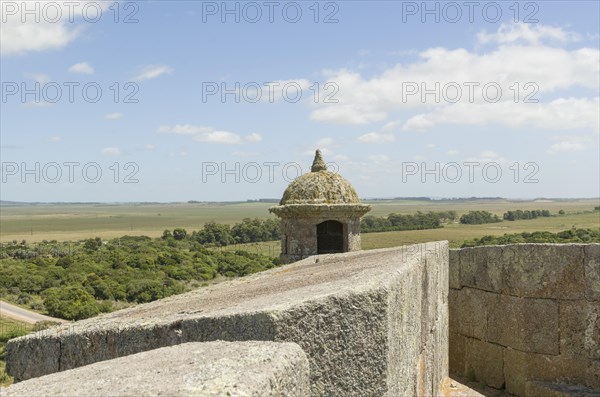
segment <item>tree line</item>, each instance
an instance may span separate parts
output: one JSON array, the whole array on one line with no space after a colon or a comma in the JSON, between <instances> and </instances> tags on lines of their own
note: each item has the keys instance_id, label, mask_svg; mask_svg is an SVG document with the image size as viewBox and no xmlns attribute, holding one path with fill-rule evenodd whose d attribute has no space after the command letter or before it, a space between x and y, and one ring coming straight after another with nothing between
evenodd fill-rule
<instances>
[{"instance_id":1,"label":"tree line","mask_svg":"<svg viewBox=\"0 0 600 397\"><path fill-rule=\"evenodd\" d=\"M483 224L501 222L502 220L496 215L486 211L476 210L478 211L470 211L467 213L462 215L459 220L461 224Z\"/></svg>"},{"instance_id":2,"label":"tree line","mask_svg":"<svg viewBox=\"0 0 600 397\"><path fill-rule=\"evenodd\" d=\"M519 210L514 211L509 211L503 214L503 219L505 220L512 221L526 219L535 219L539 217L550 217L551 215L550 210L524 210L526 211Z\"/></svg>"},{"instance_id":3,"label":"tree line","mask_svg":"<svg viewBox=\"0 0 600 397\"><path fill-rule=\"evenodd\" d=\"M167 240L171 239L178 240L182 240L187 239L204 245L217 246L226 246L234 244L240 244L279 240L281 237L281 231L279 219L264 219L266 220L245 218L242 221L231 226L227 224L222 224L214 222L209 222L203 225L202 229L188 234L185 229L177 228L172 231L166 230L163 232L162 239Z\"/></svg>"},{"instance_id":4,"label":"tree line","mask_svg":"<svg viewBox=\"0 0 600 397\"><path fill-rule=\"evenodd\" d=\"M549 210L520 210L508 211L504 213L502 219L501 219L496 215L489 212L479 210L481 211L471 211L461 216L460 221L461 224L479 224L496 223L505 220L510 221L535 219L539 217L549 217L553 216ZM564 211L560 210L558 215L564 215Z\"/></svg>"},{"instance_id":5,"label":"tree line","mask_svg":"<svg viewBox=\"0 0 600 397\"><path fill-rule=\"evenodd\" d=\"M545 231L527 232L508 234L501 236L493 236L489 235L465 241L461 248L488 245L501 245L523 243L600 243L600 229L595 230L589 229L574 228L572 229L554 233Z\"/></svg>"},{"instance_id":6,"label":"tree line","mask_svg":"<svg viewBox=\"0 0 600 397\"><path fill-rule=\"evenodd\" d=\"M361 219L361 232L367 233L372 232L398 231L411 230L419 230L441 228L443 222L451 222L455 220L457 216L456 211L448 211L430 212L424 213L419 211L415 214L407 215L392 213L386 217L366 216Z\"/></svg>"}]
</instances>

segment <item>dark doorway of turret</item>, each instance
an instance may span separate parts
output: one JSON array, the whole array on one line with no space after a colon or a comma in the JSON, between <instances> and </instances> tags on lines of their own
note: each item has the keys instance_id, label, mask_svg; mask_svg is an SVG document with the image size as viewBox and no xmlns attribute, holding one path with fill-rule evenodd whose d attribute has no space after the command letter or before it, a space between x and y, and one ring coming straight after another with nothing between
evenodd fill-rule
<instances>
[{"instance_id":1,"label":"dark doorway of turret","mask_svg":"<svg viewBox=\"0 0 600 397\"><path fill-rule=\"evenodd\" d=\"M336 221L330 220L321 223L317 225L317 250L318 254L338 253L343 252L344 243L343 238L343 224Z\"/></svg>"}]
</instances>

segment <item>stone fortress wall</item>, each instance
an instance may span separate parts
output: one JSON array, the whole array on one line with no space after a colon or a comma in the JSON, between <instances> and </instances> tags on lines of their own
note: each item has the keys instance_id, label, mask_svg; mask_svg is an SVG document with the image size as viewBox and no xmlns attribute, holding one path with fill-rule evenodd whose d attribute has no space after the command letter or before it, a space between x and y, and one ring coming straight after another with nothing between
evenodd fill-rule
<instances>
[{"instance_id":1,"label":"stone fortress wall","mask_svg":"<svg viewBox=\"0 0 600 397\"><path fill-rule=\"evenodd\" d=\"M3 396L30 396L34 390L43 390L45 395L107 395L140 395L149 390L159 390L169 396L197 395L308 396L439 397L448 395L448 371L503 391L492 394L525 397L600 396L600 244L580 245L526 244L448 250L447 242L436 242L395 248L310 257L299 262L147 304L25 336L8 342L8 371L20 382L2 391Z\"/></svg>"},{"instance_id":2,"label":"stone fortress wall","mask_svg":"<svg viewBox=\"0 0 600 397\"><path fill-rule=\"evenodd\" d=\"M269 362L262 362L263 382L241 382L245 395L298 397L315 396L373 397L438 396L448 375L448 242L435 242L404 247L318 256L257 274L199 289L191 292L17 338L7 344L7 370L20 382L5 390L5 396L29 396L32 390L43 388L45 395L68 395L105 396L106 386L97 384L109 379L112 387L110 395L141 395L145 389L132 389L131 377L160 383L165 396L190 395L189 390L201 390L209 374L222 381L222 390L209 395L226 395L236 381L253 378L253 363L237 366L235 357L252 348ZM233 342L223 348L223 358L215 362L204 342L219 341ZM142 364L158 357L169 367L163 369ZM288 346L274 347L273 342L285 342ZM248 348L249 340L263 343ZM240 377L224 376L240 370ZM303 371L305 361L309 371Z\"/></svg>"},{"instance_id":3,"label":"stone fortress wall","mask_svg":"<svg viewBox=\"0 0 600 397\"><path fill-rule=\"evenodd\" d=\"M455 373L518 396L571 395L558 392L578 389L566 385L580 385L600 391L600 244L517 244L513 245L467 248L450 251L449 303L450 323L450 372ZM552 388L557 394L549 394Z\"/></svg>"}]
</instances>

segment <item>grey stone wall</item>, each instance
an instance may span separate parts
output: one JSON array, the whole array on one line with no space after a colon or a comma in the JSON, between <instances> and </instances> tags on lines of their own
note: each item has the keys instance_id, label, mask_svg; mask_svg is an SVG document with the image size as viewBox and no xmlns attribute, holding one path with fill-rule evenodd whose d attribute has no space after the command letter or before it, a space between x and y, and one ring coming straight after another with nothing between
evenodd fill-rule
<instances>
[{"instance_id":1,"label":"grey stone wall","mask_svg":"<svg viewBox=\"0 0 600 397\"><path fill-rule=\"evenodd\" d=\"M207 396L304 397L309 394L309 364L305 354L298 345L291 343L257 342L208 342L204 343L188 343L149 351L97 363L25 381L2 390L0 395L7 397L55 397L71 396L94 397L167 396L174 397Z\"/></svg>"},{"instance_id":2,"label":"grey stone wall","mask_svg":"<svg viewBox=\"0 0 600 397\"><path fill-rule=\"evenodd\" d=\"M341 216L322 216L320 217L292 218L282 218L281 222L282 226L281 257L282 263L289 263L301 260L317 254L317 225L328 220L333 220L342 223L344 230L344 252L358 251L361 249L360 228L360 219Z\"/></svg>"},{"instance_id":3,"label":"grey stone wall","mask_svg":"<svg viewBox=\"0 0 600 397\"><path fill-rule=\"evenodd\" d=\"M448 246L446 241L404 247L319 256L257 274L204 288L188 293L43 331L12 340L7 345L7 370L19 381L37 377L158 348L189 342L222 340L233 341L259 340L298 343L308 358L310 369L310 395L356 397L437 396L448 372Z\"/></svg>"},{"instance_id":4,"label":"grey stone wall","mask_svg":"<svg viewBox=\"0 0 600 397\"><path fill-rule=\"evenodd\" d=\"M528 383L539 381L579 384L600 390L600 244L517 244L513 245L468 248L450 251L450 291L449 295L450 371L478 381L518 396L528 396Z\"/></svg>"}]
</instances>

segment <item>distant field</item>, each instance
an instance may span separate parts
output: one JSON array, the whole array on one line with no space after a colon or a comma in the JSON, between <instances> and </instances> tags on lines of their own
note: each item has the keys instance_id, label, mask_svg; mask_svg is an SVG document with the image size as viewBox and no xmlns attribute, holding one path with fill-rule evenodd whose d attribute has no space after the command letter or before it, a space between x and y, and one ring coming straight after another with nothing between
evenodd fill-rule
<instances>
[{"instance_id":1,"label":"distant field","mask_svg":"<svg viewBox=\"0 0 600 397\"><path fill-rule=\"evenodd\" d=\"M146 235L152 237L161 236L163 229L184 228L189 232L200 229L204 223L211 221L233 224L247 217L266 218L272 216L268 213L269 203L244 203L240 204L148 204L94 205L90 204L54 205L2 206L0 220L0 241L23 240L34 242L45 240L77 240L92 237L112 238L127 235ZM382 216L393 212L407 214L423 211L455 210L460 215L471 210L485 210L500 215L509 210L546 209L555 215L561 209L567 212L565 216L482 225L447 225L444 229L363 234L363 247L367 249L434 240L449 240L455 246L465 240L487 234L496 235L526 231L546 230L557 232L574 226L584 228L600 228L600 213L591 210L599 204L599 200L541 201L482 200L468 201L443 201L379 200L366 202L372 205L371 215ZM266 243L278 250L278 244Z\"/></svg>"},{"instance_id":2,"label":"distant field","mask_svg":"<svg viewBox=\"0 0 600 397\"><path fill-rule=\"evenodd\" d=\"M465 240L481 237L485 235L501 236L505 234L540 231L557 232L567 230L574 226L578 228L600 228L600 213L590 213L567 215L559 217L541 218L530 220L525 220L478 225L463 225L458 223L447 225L443 228L437 229L372 233L365 233L361 235L363 249L387 248L402 245L435 241L448 240L451 248L459 248ZM234 245L215 249L232 250L244 250L271 256L278 256L280 252L280 241Z\"/></svg>"}]
</instances>

